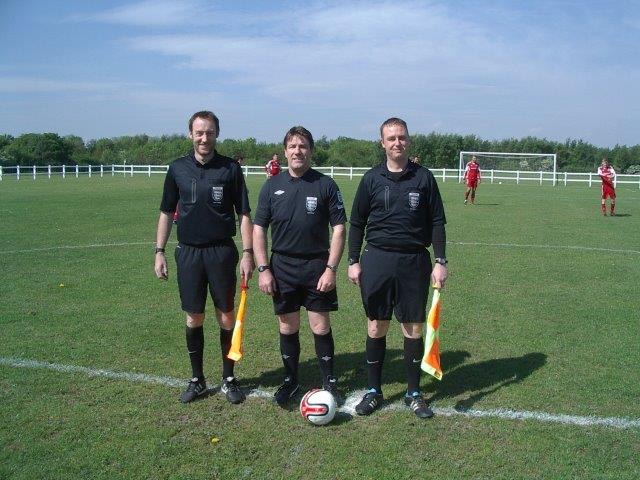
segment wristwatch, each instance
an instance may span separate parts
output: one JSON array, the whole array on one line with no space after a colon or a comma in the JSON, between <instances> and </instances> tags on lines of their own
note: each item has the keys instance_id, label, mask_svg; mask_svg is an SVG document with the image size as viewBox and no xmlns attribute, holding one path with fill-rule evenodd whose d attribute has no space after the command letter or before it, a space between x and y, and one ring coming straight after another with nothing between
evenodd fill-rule
<instances>
[{"instance_id":1,"label":"wristwatch","mask_svg":"<svg viewBox=\"0 0 640 480\"><path fill-rule=\"evenodd\" d=\"M336 265L328 264L327 263L326 268L331 270L332 272L336 273L338 268L338 266Z\"/></svg>"},{"instance_id":2,"label":"wristwatch","mask_svg":"<svg viewBox=\"0 0 640 480\"><path fill-rule=\"evenodd\" d=\"M254 251L253 248L249 247L250 248L246 248L241 251L244 253L248 253L252 255L253 255Z\"/></svg>"},{"instance_id":3,"label":"wristwatch","mask_svg":"<svg viewBox=\"0 0 640 480\"><path fill-rule=\"evenodd\" d=\"M257 268L258 272L261 273L265 271L266 270L270 270L270 266L268 265L259 265Z\"/></svg>"},{"instance_id":4,"label":"wristwatch","mask_svg":"<svg viewBox=\"0 0 640 480\"><path fill-rule=\"evenodd\" d=\"M434 261L435 261L435 263L445 266L449 263L448 262L446 258L436 257Z\"/></svg>"},{"instance_id":5,"label":"wristwatch","mask_svg":"<svg viewBox=\"0 0 640 480\"><path fill-rule=\"evenodd\" d=\"M349 266L353 265L357 263L359 263L359 259L355 258L349 258L348 260L348 264Z\"/></svg>"},{"instance_id":6,"label":"wristwatch","mask_svg":"<svg viewBox=\"0 0 640 480\"><path fill-rule=\"evenodd\" d=\"M157 247L155 249L155 254L162 253L164 256L165 252L165 248L161 248Z\"/></svg>"}]
</instances>

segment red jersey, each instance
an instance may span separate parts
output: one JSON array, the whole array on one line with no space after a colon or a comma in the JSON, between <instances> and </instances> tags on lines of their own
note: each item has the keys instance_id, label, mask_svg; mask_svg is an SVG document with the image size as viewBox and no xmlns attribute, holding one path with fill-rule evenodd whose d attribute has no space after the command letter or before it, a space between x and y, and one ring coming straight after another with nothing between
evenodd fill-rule
<instances>
[{"instance_id":1,"label":"red jersey","mask_svg":"<svg viewBox=\"0 0 640 480\"><path fill-rule=\"evenodd\" d=\"M268 161L265 167L265 169L268 175L273 176L279 174L281 170L280 164L276 161L272 159Z\"/></svg>"},{"instance_id":2,"label":"red jersey","mask_svg":"<svg viewBox=\"0 0 640 480\"><path fill-rule=\"evenodd\" d=\"M598 169L598 173L603 183L613 187L613 183L616 175L615 170L609 165L605 167L601 165Z\"/></svg>"},{"instance_id":3,"label":"red jersey","mask_svg":"<svg viewBox=\"0 0 640 480\"><path fill-rule=\"evenodd\" d=\"M467 163L465 169L464 178L471 182L474 182L481 177L479 163L471 161Z\"/></svg>"}]
</instances>

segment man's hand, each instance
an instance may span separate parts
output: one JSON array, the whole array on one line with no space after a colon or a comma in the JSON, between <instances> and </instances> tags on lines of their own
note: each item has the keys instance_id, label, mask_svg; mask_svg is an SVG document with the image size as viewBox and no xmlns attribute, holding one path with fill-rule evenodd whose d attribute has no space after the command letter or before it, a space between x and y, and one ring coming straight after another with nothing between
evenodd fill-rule
<instances>
[{"instance_id":1,"label":"man's hand","mask_svg":"<svg viewBox=\"0 0 640 480\"><path fill-rule=\"evenodd\" d=\"M275 280L270 270L267 269L260 273L259 274L259 279L258 283L259 285L259 289L264 293L268 295L272 296L276 289Z\"/></svg>"},{"instance_id":2,"label":"man's hand","mask_svg":"<svg viewBox=\"0 0 640 480\"><path fill-rule=\"evenodd\" d=\"M440 289L444 288L448 275L447 267L438 263L436 263L433 268L431 275L432 285L436 288Z\"/></svg>"},{"instance_id":3,"label":"man's hand","mask_svg":"<svg viewBox=\"0 0 640 480\"><path fill-rule=\"evenodd\" d=\"M317 290L323 292L327 292L332 290L336 288L336 273L330 269L326 268L324 273L320 278L317 285Z\"/></svg>"},{"instance_id":4,"label":"man's hand","mask_svg":"<svg viewBox=\"0 0 640 480\"><path fill-rule=\"evenodd\" d=\"M162 253L157 253L155 256L155 264L154 269L157 277L162 280L168 280L168 268L165 255Z\"/></svg>"},{"instance_id":5,"label":"man's hand","mask_svg":"<svg viewBox=\"0 0 640 480\"><path fill-rule=\"evenodd\" d=\"M350 281L354 284L360 286L361 268L359 264L360 263L354 263L348 267L348 276Z\"/></svg>"},{"instance_id":6,"label":"man's hand","mask_svg":"<svg viewBox=\"0 0 640 480\"><path fill-rule=\"evenodd\" d=\"M252 254L248 252L243 252L242 257L240 263L240 273L244 278L247 283L252 277L255 266L254 260Z\"/></svg>"}]
</instances>

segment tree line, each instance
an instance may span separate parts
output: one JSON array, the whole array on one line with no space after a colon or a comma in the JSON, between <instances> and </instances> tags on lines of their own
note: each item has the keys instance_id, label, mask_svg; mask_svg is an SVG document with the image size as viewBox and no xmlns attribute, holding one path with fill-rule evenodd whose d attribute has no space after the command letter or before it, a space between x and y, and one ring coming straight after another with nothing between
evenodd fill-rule
<instances>
[{"instance_id":1,"label":"tree line","mask_svg":"<svg viewBox=\"0 0 640 480\"><path fill-rule=\"evenodd\" d=\"M186 135L164 135L158 138L146 135L126 136L85 141L79 136L71 135L62 137L55 133L29 133L14 137L0 134L0 165L101 165L120 164L159 165L166 164L191 150L191 141ZM603 157L607 157L619 173L640 173L640 144L631 147L618 145L612 148L598 147L582 140L568 139L564 143L533 137L488 141L473 135L442 134L434 132L426 135L418 134L412 136L411 155L419 156L423 165L433 168L457 168L459 151L511 152L516 153L556 153L558 171L581 172L590 172L595 170ZM384 153L378 141L340 137L330 140L324 136L316 140L313 162L316 166L341 166L370 167L380 162L384 157ZM245 165L263 165L276 152L282 157L283 146L279 143L259 142L252 138L242 140L228 139L218 142L217 151L228 156L242 155Z\"/></svg>"}]
</instances>

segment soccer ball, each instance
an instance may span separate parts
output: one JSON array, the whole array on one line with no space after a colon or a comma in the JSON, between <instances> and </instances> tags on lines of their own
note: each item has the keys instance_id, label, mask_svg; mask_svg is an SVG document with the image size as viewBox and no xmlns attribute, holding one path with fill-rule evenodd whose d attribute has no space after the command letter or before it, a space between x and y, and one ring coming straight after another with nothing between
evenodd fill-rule
<instances>
[{"instance_id":1,"label":"soccer ball","mask_svg":"<svg viewBox=\"0 0 640 480\"><path fill-rule=\"evenodd\" d=\"M318 425L325 425L332 421L336 414L337 406L334 396L328 391L320 389L313 389L306 393L302 399L300 405L300 412L303 417L313 424Z\"/></svg>"}]
</instances>

